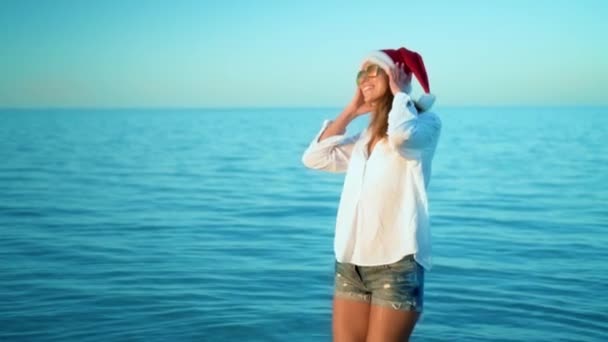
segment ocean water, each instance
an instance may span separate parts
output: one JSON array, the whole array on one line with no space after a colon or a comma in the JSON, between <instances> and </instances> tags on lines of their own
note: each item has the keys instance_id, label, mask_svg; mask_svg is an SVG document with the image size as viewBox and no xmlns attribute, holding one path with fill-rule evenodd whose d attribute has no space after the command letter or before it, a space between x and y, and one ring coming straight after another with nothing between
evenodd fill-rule
<instances>
[{"instance_id":1,"label":"ocean water","mask_svg":"<svg viewBox=\"0 0 608 342\"><path fill-rule=\"evenodd\" d=\"M0 113L0 341L330 341L333 274L333 226L344 175L308 170L301 165L300 156L325 118L334 118L338 109L237 109L5 110ZM439 108L444 130L436 154L429 191L433 244L433 268L425 277L425 315L414 331L411 341L608 341L608 108L571 108ZM353 133L368 122L360 117L348 130Z\"/></svg>"}]
</instances>

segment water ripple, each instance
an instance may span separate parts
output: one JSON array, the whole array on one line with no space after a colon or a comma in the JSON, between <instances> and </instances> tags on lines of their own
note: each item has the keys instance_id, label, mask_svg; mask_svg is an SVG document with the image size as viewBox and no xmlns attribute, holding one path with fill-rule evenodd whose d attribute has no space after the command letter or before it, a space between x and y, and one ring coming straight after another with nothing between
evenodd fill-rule
<instances>
[{"instance_id":1,"label":"water ripple","mask_svg":"<svg viewBox=\"0 0 608 342\"><path fill-rule=\"evenodd\" d=\"M0 221L0 340L15 341L326 341L330 339L333 274L333 231L343 176L304 169L299 157L324 119L337 114L331 110L240 110L218 111L186 110L30 111L4 112L0 133ZM608 210L608 173L598 171L608 163L608 147L605 143L606 109L465 108L443 110L444 130L435 163L429 192L433 239L433 270L425 277L425 313L411 340L425 341L604 341L608 333L608 265ZM572 116L586 118L572 126Z\"/></svg>"}]
</instances>

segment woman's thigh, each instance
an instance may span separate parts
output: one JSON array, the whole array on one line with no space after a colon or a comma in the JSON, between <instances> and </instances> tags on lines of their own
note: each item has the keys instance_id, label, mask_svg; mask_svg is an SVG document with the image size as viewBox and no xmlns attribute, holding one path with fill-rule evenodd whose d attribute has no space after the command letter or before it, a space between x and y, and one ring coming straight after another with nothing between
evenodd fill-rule
<instances>
[{"instance_id":1,"label":"woman's thigh","mask_svg":"<svg viewBox=\"0 0 608 342\"><path fill-rule=\"evenodd\" d=\"M369 302L345 298L344 297L334 296L333 303L332 328L333 338L333 342L365 342L366 340L370 310L370 306Z\"/></svg>"},{"instance_id":2,"label":"woman's thigh","mask_svg":"<svg viewBox=\"0 0 608 342\"><path fill-rule=\"evenodd\" d=\"M359 341L363 342L366 340L368 323L370 310L371 294L364 287L359 273L353 264L343 264L336 261L335 266L335 275L332 323L333 342L355 342Z\"/></svg>"},{"instance_id":3,"label":"woman's thigh","mask_svg":"<svg viewBox=\"0 0 608 342\"><path fill-rule=\"evenodd\" d=\"M414 256L410 255L393 264L361 268L362 278L367 289L372 293L369 321L368 325L368 341L402 341L407 339L412 332L416 323L423 311L424 281L424 268L414 260Z\"/></svg>"},{"instance_id":4,"label":"woman's thigh","mask_svg":"<svg viewBox=\"0 0 608 342\"><path fill-rule=\"evenodd\" d=\"M371 305L366 342L399 342L408 341L414 329L416 323L419 317L420 313L416 311L410 311L398 310L385 306Z\"/></svg>"}]
</instances>

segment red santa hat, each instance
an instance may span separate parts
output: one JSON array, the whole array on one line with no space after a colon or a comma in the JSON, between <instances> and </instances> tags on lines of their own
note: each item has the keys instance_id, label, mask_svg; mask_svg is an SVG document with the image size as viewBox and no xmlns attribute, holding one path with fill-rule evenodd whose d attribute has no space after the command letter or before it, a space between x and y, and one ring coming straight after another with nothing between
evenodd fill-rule
<instances>
[{"instance_id":1,"label":"red santa hat","mask_svg":"<svg viewBox=\"0 0 608 342\"><path fill-rule=\"evenodd\" d=\"M414 75L422 87L425 93L416 101L418 107L425 111L431 108L435 100L435 96L430 93L430 86L427 73L421 55L415 52L402 47L398 49L388 49L373 51L364 58L363 63L368 61L377 64L387 72L396 66L396 63L402 63L404 66L405 72ZM411 83L404 90L408 95L411 91Z\"/></svg>"}]
</instances>

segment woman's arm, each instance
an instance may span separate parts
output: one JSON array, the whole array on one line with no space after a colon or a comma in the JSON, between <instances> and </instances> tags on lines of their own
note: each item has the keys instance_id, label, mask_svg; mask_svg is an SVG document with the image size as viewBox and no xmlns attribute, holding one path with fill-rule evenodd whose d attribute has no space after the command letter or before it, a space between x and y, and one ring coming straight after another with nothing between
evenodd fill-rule
<instances>
[{"instance_id":1,"label":"woman's arm","mask_svg":"<svg viewBox=\"0 0 608 342\"><path fill-rule=\"evenodd\" d=\"M345 133L347 125L357 116L351 110L347 108L334 120L325 120L320 130L315 136L302 156L302 161L305 166L311 169L337 173L341 172L345 172L348 166L354 145L361 135L359 133L353 136L346 136Z\"/></svg>"},{"instance_id":2,"label":"woman's arm","mask_svg":"<svg viewBox=\"0 0 608 342\"><path fill-rule=\"evenodd\" d=\"M413 101L407 93L399 91L394 96L391 110L388 116L388 127L387 132L389 143L396 149L410 148L411 149L422 149L433 143L440 132L441 128L441 122L437 116L431 113L418 114L418 112Z\"/></svg>"},{"instance_id":3,"label":"woman's arm","mask_svg":"<svg viewBox=\"0 0 608 342\"><path fill-rule=\"evenodd\" d=\"M389 86L394 96L391 109L388 115L388 126L387 130L388 142L394 149L402 151L409 149L423 149L433 144L437 139L441 130L441 121L437 115L427 112L419 114L415 104L405 89L411 89L410 85L412 78L412 74L405 74L403 67L403 63L397 63L396 66L389 71Z\"/></svg>"}]
</instances>

